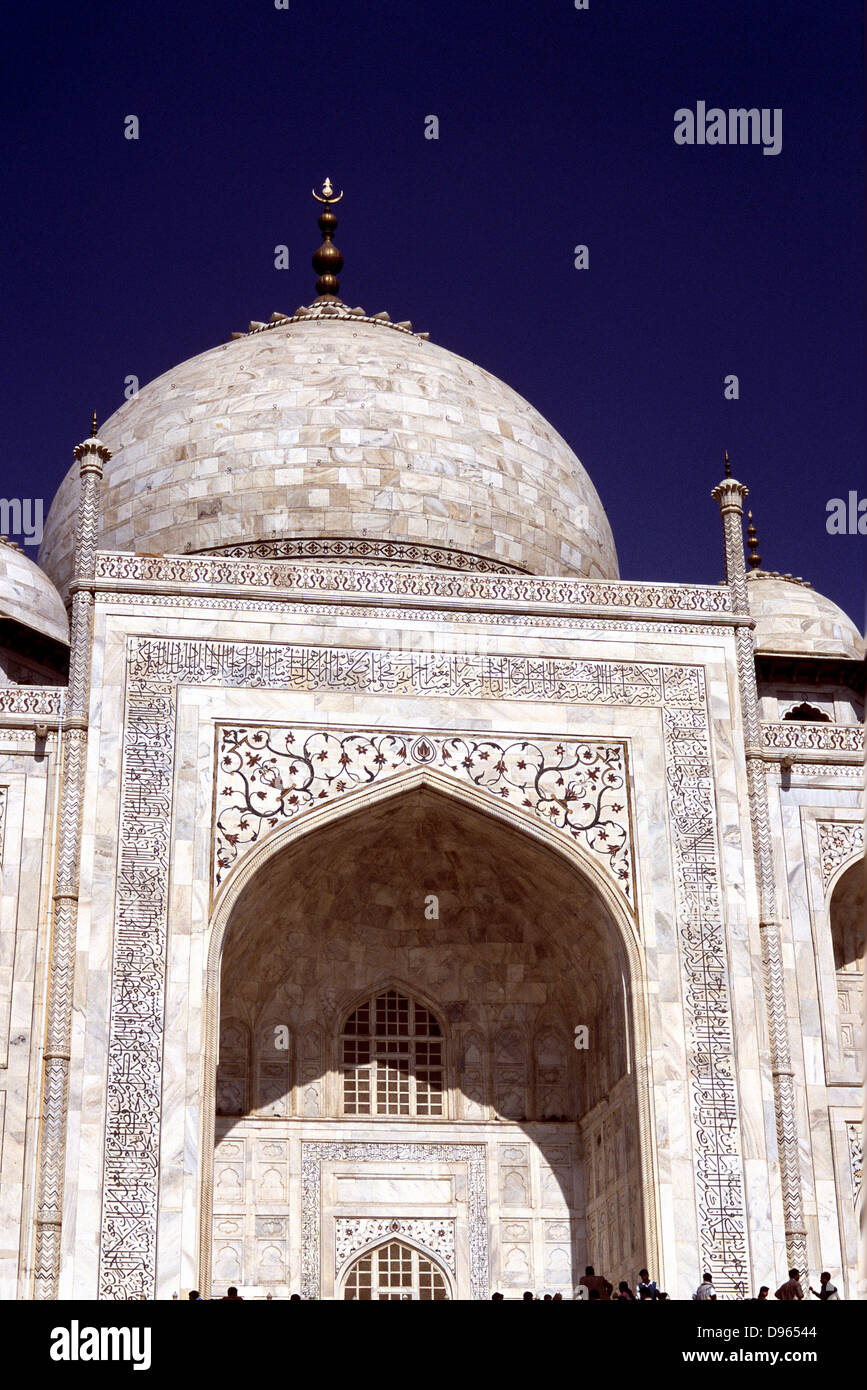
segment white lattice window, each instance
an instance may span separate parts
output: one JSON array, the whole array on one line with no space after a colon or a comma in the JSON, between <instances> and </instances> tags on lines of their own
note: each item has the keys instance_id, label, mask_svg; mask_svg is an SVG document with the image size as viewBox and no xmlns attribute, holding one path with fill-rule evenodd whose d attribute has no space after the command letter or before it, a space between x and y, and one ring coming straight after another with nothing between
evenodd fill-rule
<instances>
[{"instance_id":1,"label":"white lattice window","mask_svg":"<svg viewBox=\"0 0 867 1390\"><path fill-rule=\"evenodd\" d=\"M444 1116L444 1074L443 1041L438 1021L429 1010L395 990L386 990L364 1002L348 1017L341 1040L341 1059L343 1078L343 1113L349 1115L416 1116Z\"/></svg>"},{"instance_id":2,"label":"white lattice window","mask_svg":"<svg viewBox=\"0 0 867 1390\"><path fill-rule=\"evenodd\" d=\"M344 1299L368 1301L438 1300L443 1302L449 1298L445 1277L437 1264L417 1249L395 1240L365 1253L352 1264L344 1282Z\"/></svg>"}]
</instances>

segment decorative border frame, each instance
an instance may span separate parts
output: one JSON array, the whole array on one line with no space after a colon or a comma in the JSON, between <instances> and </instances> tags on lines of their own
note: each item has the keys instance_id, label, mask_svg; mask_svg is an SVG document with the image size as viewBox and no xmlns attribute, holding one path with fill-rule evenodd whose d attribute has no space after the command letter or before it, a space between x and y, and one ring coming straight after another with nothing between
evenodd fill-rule
<instances>
[{"instance_id":1,"label":"decorative border frame","mask_svg":"<svg viewBox=\"0 0 867 1390\"><path fill-rule=\"evenodd\" d=\"M473 1300L486 1300L489 1296L488 1206L487 1195L486 1145L435 1143L351 1143L303 1141L301 1165L302 1219L302 1295L309 1299L319 1299L321 1291L321 1168L324 1160L466 1163L467 1168L467 1215L470 1279Z\"/></svg>"},{"instance_id":2,"label":"decorative border frame","mask_svg":"<svg viewBox=\"0 0 867 1390\"><path fill-rule=\"evenodd\" d=\"M717 1287L736 1296L744 1292L747 1273L747 1229L725 927L723 919L709 712L702 666L549 657L456 654L128 636L114 941L109 1032L99 1290L103 1298L152 1297L155 1285L163 1047L176 698L178 684L369 694L501 699L660 708L666 756L665 778L675 866L674 890L690 1073L690 1091L701 1263L713 1272ZM468 577L424 574L417 579L467 582ZM143 557L113 556L119 567L140 565ZM515 584L513 579L473 576L477 582ZM569 581L533 581L533 585L561 586ZM724 611L729 595L714 590ZM218 562L176 562L183 568Z\"/></svg>"},{"instance_id":3,"label":"decorative border frame","mask_svg":"<svg viewBox=\"0 0 867 1390\"><path fill-rule=\"evenodd\" d=\"M485 574L460 571L405 569L389 565L374 569L333 564L309 565L292 561L148 555L99 551L95 561L95 580L106 581L225 586L237 588L331 593L515 602L597 607L634 611L646 609L677 613L732 614L731 594L727 587L535 576L524 574Z\"/></svg>"}]
</instances>

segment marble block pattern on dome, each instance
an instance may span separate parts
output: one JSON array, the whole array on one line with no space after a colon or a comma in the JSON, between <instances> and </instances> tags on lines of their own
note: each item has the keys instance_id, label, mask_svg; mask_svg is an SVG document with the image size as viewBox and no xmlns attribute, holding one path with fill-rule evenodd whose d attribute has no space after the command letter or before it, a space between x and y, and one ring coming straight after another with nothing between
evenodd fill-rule
<instances>
[{"instance_id":1,"label":"marble block pattern on dome","mask_svg":"<svg viewBox=\"0 0 867 1390\"><path fill-rule=\"evenodd\" d=\"M66 611L61 597L48 577L16 546L0 537L0 617L12 619L55 641L69 644L69 627Z\"/></svg>"},{"instance_id":2,"label":"marble block pattern on dome","mask_svg":"<svg viewBox=\"0 0 867 1390\"><path fill-rule=\"evenodd\" d=\"M102 427L99 435L113 452L101 489L100 549L177 555L282 539L353 538L445 548L533 573L615 580L619 574L612 534L598 495L580 462L557 432L517 393L480 367L417 336L363 319L290 321L207 351L163 375L122 406ZM79 480L74 466L59 488L46 522L39 562L63 592L69 585Z\"/></svg>"},{"instance_id":3,"label":"marble block pattern on dome","mask_svg":"<svg viewBox=\"0 0 867 1390\"><path fill-rule=\"evenodd\" d=\"M864 656L865 642L854 622L834 602L802 582L788 577L759 571L749 576L748 590L751 613L756 620L755 645L758 653L821 656L859 660Z\"/></svg>"}]
</instances>

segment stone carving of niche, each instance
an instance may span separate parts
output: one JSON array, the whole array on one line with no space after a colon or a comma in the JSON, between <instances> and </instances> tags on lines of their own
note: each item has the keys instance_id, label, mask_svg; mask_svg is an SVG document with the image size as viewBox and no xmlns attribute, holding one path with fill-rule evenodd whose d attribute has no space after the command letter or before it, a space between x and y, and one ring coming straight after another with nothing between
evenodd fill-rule
<instances>
[{"instance_id":1,"label":"stone carving of niche","mask_svg":"<svg viewBox=\"0 0 867 1390\"><path fill-rule=\"evenodd\" d=\"M261 1117L284 1118L290 1114L291 1084L291 1040L284 1023L275 1018L264 1023L256 1030L256 1102L255 1113Z\"/></svg>"},{"instance_id":2,"label":"stone carving of niche","mask_svg":"<svg viewBox=\"0 0 867 1390\"><path fill-rule=\"evenodd\" d=\"M532 1287L534 1282L533 1273L531 1223L527 1221L507 1221L500 1222L500 1252L501 1284L507 1289L518 1289L525 1290Z\"/></svg>"},{"instance_id":3,"label":"stone carving of niche","mask_svg":"<svg viewBox=\"0 0 867 1390\"><path fill-rule=\"evenodd\" d=\"M495 1036L493 1049L497 1112L503 1118L516 1121L525 1121L527 1117L527 1041L523 1031L515 1026L501 1029Z\"/></svg>"},{"instance_id":4,"label":"stone carving of niche","mask_svg":"<svg viewBox=\"0 0 867 1390\"><path fill-rule=\"evenodd\" d=\"M485 1060L487 1049L482 1033L473 1031L464 1033L461 1043L461 1067L460 1071L461 1085L461 1103L465 1118L476 1120L487 1118L489 1113L485 1093Z\"/></svg>"},{"instance_id":5,"label":"stone carving of niche","mask_svg":"<svg viewBox=\"0 0 867 1390\"><path fill-rule=\"evenodd\" d=\"M529 1164L529 1147L523 1144L506 1144L499 1146L499 1161L500 1205L505 1209L525 1209L532 1206Z\"/></svg>"},{"instance_id":6,"label":"stone carving of niche","mask_svg":"<svg viewBox=\"0 0 867 1390\"><path fill-rule=\"evenodd\" d=\"M228 1019L222 1023L220 1033L220 1046L216 1088L216 1111L218 1115L244 1115L248 1113L249 1103L249 1070L250 1036L248 1026L239 1020Z\"/></svg>"},{"instance_id":7,"label":"stone carving of niche","mask_svg":"<svg viewBox=\"0 0 867 1390\"><path fill-rule=\"evenodd\" d=\"M536 1036L534 1049L536 1114L539 1120L565 1120L573 1118L573 1107L570 1094L571 1088L569 1083L571 1058L565 1038L558 1031L548 1029Z\"/></svg>"},{"instance_id":8,"label":"stone carving of niche","mask_svg":"<svg viewBox=\"0 0 867 1390\"><path fill-rule=\"evenodd\" d=\"M300 1028L297 1043L297 1113L306 1118L315 1118L326 1114L324 1089L325 1081L324 1058L324 1038L321 1026L314 1022L304 1022Z\"/></svg>"}]
</instances>

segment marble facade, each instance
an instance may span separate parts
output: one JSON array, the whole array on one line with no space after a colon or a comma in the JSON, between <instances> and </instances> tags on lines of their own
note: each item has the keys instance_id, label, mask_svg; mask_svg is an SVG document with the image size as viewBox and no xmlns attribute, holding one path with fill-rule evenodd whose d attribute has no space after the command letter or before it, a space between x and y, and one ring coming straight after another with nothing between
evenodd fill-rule
<instances>
[{"instance_id":1,"label":"marble facade","mask_svg":"<svg viewBox=\"0 0 867 1390\"><path fill-rule=\"evenodd\" d=\"M156 560L98 557L70 1079L60 1296L163 1296L232 1273L249 1288L334 1296L343 1268L335 1263L352 1222L452 1222L455 1267L442 1258L456 1296L473 1297L492 1286L570 1286L590 1254L612 1274L649 1262L669 1289L685 1295L706 1263L733 1296L786 1265L755 917L755 890L734 673L734 627L723 589L633 589L637 607L582 603L565 582L498 577L494 612L465 603L483 579L425 574L285 567L260 561L249 598L225 590L245 582L241 562L173 561L168 585ZM627 985L623 1068L566 1128L531 1119L522 1128L492 1105L484 1117L364 1123L331 1112L252 1115L239 1126L214 1112L222 954L247 892L260 907L270 881L283 904L298 890L278 867L283 857L327 843L334 864L355 842L349 830L416 794L445 798L501 838L503 851L557 860L542 877L573 876L574 931L595 932L593 956L621 962ZM843 1069L828 904L838 873L860 855L860 729L824 724L804 744L806 725L763 728L780 885L786 894L785 972L793 1033L810 1267L842 1267L850 1294L857 1278L851 1130L859 1115L857 1081ZM34 1187L34 1125L52 841L50 807L57 713L40 715L51 731L38 750L29 712L41 697L23 690L5 699L5 869L7 960L29 949L31 966L16 966L15 1078L8 1062L2 1199L17 1219ZM612 775L616 788L603 794L615 846L594 845L554 786L562 767ZM270 823L244 827L230 760L262 752L267 741L273 766L246 784L251 796L278 782L284 799ZM397 972L367 944L342 988L379 987L384 974L421 977L411 949ZM593 1152L614 1153L624 1086L638 1115L635 1163L600 1169ZM546 1204L539 1165L556 1137L576 1187ZM2 1267L6 1296L28 1296L28 1224L21 1220L21 1242ZM469 1153L484 1189L488 1244L467 1200ZM219 1183L235 1144L246 1150L238 1204ZM527 1177L522 1202L513 1201L500 1181L506 1154ZM27 893L19 886L23 789L29 775ZM522 796L516 765L522 747L535 759L532 797ZM292 747L304 745L312 771L292 782L285 765ZM267 1146L281 1153L275 1185L261 1197ZM630 1203L638 1232L616 1235L617 1212ZM566 1048L579 1001L557 1015ZM335 1016L314 992L320 1028L333 1031ZM315 793L296 809L284 803L302 782ZM404 1201L386 1181L393 1172L410 1181ZM357 1184L322 1199L341 1171ZM473 951L448 949L470 977ZM566 890L551 916L567 923ZM472 761L491 749L501 770ZM405 575L407 606L392 606ZM305 1153L318 1174L305 1180Z\"/></svg>"}]
</instances>

